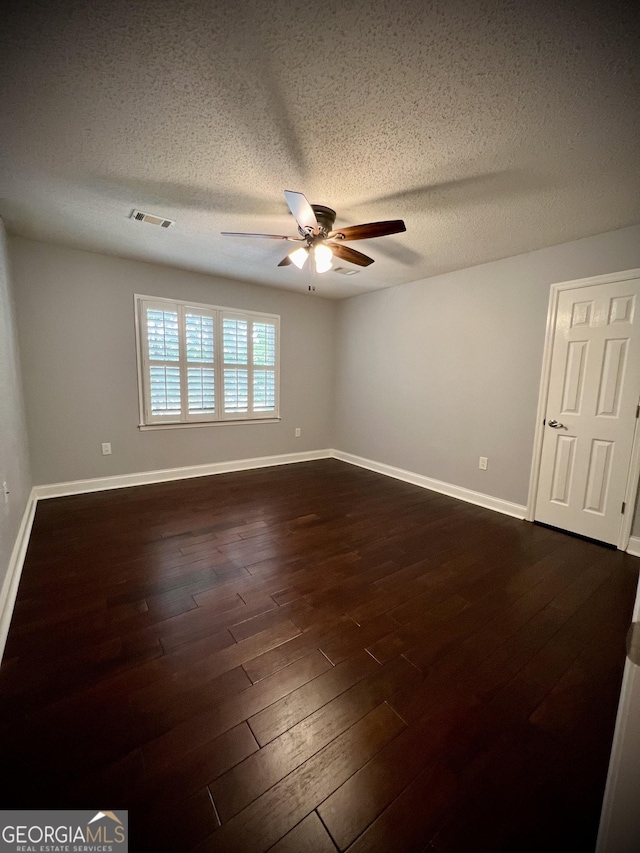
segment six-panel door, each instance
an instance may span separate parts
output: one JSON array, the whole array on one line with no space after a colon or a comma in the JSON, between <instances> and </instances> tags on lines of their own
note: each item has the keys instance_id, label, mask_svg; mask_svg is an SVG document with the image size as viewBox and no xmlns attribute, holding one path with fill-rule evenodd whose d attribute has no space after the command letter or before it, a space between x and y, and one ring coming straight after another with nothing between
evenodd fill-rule
<instances>
[{"instance_id":1,"label":"six-panel door","mask_svg":"<svg viewBox=\"0 0 640 853\"><path fill-rule=\"evenodd\" d=\"M640 348L639 319L640 279L564 290L559 294L535 518L540 521L612 544L617 544L634 434L640 386Z\"/></svg>"}]
</instances>

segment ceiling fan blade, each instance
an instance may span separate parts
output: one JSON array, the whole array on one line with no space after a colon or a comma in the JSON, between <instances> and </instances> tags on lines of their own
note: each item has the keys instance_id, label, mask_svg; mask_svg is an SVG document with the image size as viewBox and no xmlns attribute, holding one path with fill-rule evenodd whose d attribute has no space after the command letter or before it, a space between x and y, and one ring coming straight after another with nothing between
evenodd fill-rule
<instances>
[{"instance_id":1,"label":"ceiling fan blade","mask_svg":"<svg viewBox=\"0 0 640 853\"><path fill-rule=\"evenodd\" d=\"M341 244L329 244L332 252L333 256L360 266L367 266L373 263L374 260L360 252Z\"/></svg>"},{"instance_id":2,"label":"ceiling fan blade","mask_svg":"<svg viewBox=\"0 0 640 853\"><path fill-rule=\"evenodd\" d=\"M403 232L407 230L403 220L389 220L341 228L331 231L328 238L332 238L338 235L344 235L341 239L348 241L373 238Z\"/></svg>"},{"instance_id":3,"label":"ceiling fan blade","mask_svg":"<svg viewBox=\"0 0 640 853\"><path fill-rule=\"evenodd\" d=\"M259 238L276 239L290 241L300 241L304 238L290 236L255 233L233 232L221 232L222 236L248 237L255 238Z\"/></svg>"},{"instance_id":4,"label":"ceiling fan blade","mask_svg":"<svg viewBox=\"0 0 640 853\"><path fill-rule=\"evenodd\" d=\"M318 227L316 216L310 204L304 195L298 192L286 190L284 192L286 200L290 210L299 226L304 230L311 229L313 233L317 233Z\"/></svg>"},{"instance_id":5,"label":"ceiling fan blade","mask_svg":"<svg viewBox=\"0 0 640 853\"><path fill-rule=\"evenodd\" d=\"M292 261L289 255L286 255L278 265L279 267L283 267L292 264Z\"/></svg>"}]
</instances>

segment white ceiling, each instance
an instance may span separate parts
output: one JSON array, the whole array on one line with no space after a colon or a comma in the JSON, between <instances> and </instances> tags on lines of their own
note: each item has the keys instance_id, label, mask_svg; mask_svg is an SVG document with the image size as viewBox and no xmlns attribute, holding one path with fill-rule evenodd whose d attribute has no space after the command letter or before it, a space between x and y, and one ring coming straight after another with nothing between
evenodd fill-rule
<instances>
[{"instance_id":1,"label":"white ceiling","mask_svg":"<svg viewBox=\"0 0 640 853\"><path fill-rule=\"evenodd\" d=\"M337 210L336 226L404 217L407 233L349 244L373 257L376 263L348 278L332 272L314 278L318 296L341 297L390 286L640 222L640 88L637 4L622 2L475 0L328 0L314 5L288 0L260 4L255 0L65 0L14 0L0 34L0 214L11 232L58 243L302 291L312 282L311 271L276 267L292 244L218 236L221 230L296 234L282 191L290 188ZM174 228L166 230L129 220L133 207L177 220Z\"/></svg>"}]
</instances>

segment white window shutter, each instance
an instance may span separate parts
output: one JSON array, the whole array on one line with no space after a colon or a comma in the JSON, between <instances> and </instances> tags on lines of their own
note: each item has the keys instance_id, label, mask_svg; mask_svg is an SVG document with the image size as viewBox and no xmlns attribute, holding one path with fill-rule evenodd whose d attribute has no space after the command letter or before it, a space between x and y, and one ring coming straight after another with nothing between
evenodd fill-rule
<instances>
[{"instance_id":1,"label":"white window shutter","mask_svg":"<svg viewBox=\"0 0 640 853\"><path fill-rule=\"evenodd\" d=\"M215 338L216 312L188 307L185 310L184 326L185 330L185 348L187 395L187 411L189 419L210 419L216 416L215 348L216 344Z\"/></svg>"},{"instance_id":2,"label":"white window shutter","mask_svg":"<svg viewBox=\"0 0 640 853\"><path fill-rule=\"evenodd\" d=\"M149 422L157 422L179 420L182 414L179 336L179 313L177 305L169 303L158 303L142 302L142 324L145 346L143 362L146 381L145 408Z\"/></svg>"},{"instance_id":3,"label":"white window shutter","mask_svg":"<svg viewBox=\"0 0 640 853\"><path fill-rule=\"evenodd\" d=\"M252 324L253 352L253 412L262 414L273 413L276 409L276 355L277 333L275 321L259 320L254 320Z\"/></svg>"},{"instance_id":4,"label":"white window shutter","mask_svg":"<svg viewBox=\"0 0 640 853\"><path fill-rule=\"evenodd\" d=\"M250 321L245 317L236 315L222 314L223 356L224 418L245 418L250 414L249 403L249 352L250 340L249 331Z\"/></svg>"}]
</instances>

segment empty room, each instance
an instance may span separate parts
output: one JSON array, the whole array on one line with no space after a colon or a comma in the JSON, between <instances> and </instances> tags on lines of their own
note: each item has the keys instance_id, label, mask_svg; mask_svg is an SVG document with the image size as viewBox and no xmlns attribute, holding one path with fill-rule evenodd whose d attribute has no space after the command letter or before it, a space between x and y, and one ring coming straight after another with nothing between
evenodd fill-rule
<instances>
[{"instance_id":1,"label":"empty room","mask_svg":"<svg viewBox=\"0 0 640 853\"><path fill-rule=\"evenodd\" d=\"M0 757L5 779L0 806L2 850L336 853L466 853L470 851L637 851L640 840L640 510L636 506L640 472L640 16L630 3L385 2L309 5L294 2L37 2L11 3L0 32Z\"/></svg>"}]
</instances>

